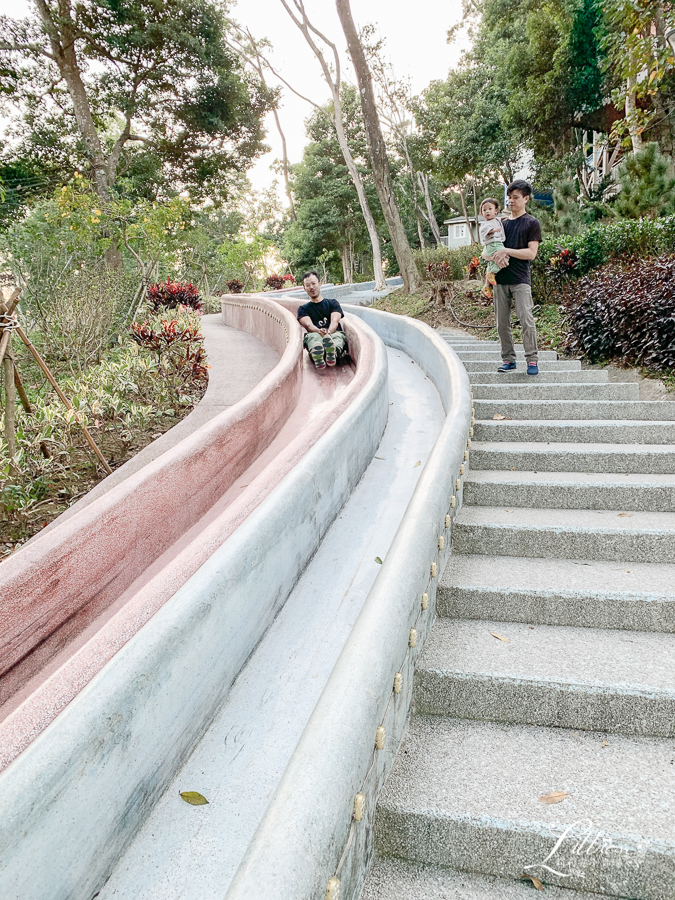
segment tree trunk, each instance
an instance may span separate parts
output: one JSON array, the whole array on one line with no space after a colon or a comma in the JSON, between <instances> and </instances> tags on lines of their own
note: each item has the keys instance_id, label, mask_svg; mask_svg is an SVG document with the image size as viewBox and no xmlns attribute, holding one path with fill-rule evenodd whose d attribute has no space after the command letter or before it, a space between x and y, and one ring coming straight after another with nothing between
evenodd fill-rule
<instances>
[{"instance_id":1,"label":"tree trunk","mask_svg":"<svg viewBox=\"0 0 675 900\"><path fill-rule=\"evenodd\" d=\"M641 135L638 128L636 102L636 80L632 75L627 79L625 103L625 114L631 140L633 152L636 153L640 151L643 145Z\"/></svg>"},{"instance_id":2,"label":"tree trunk","mask_svg":"<svg viewBox=\"0 0 675 900\"><path fill-rule=\"evenodd\" d=\"M339 56L336 47L310 23L307 17L302 0L296 0L295 4L302 16L301 20L295 15L285 0L280 1L291 18L302 33L320 64L326 81L331 91L334 110L334 123L340 148L348 170L355 187L368 232L373 252L374 277L376 282L376 290L384 290L386 286L382 264L382 257L380 241L374 219L367 200L363 183L350 150L344 129L341 101L339 92L340 86ZM323 54L311 34L317 34L333 51L335 59L335 78L334 78Z\"/></svg>"},{"instance_id":3,"label":"tree trunk","mask_svg":"<svg viewBox=\"0 0 675 900\"><path fill-rule=\"evenodd\" d=\"M362 45L360 43L348 0L336 0L336 5L356 73L366 133L366 139L376 187L396 257L404 283L404 290L408 292L417 290L421 284L421 280L400 215L394 192L386 149L379 121L371 75Z\"/></svg>"},{"instance_id":4,"label":"tree trunk","mask_svg":"<svg viewBox=\"0 0 675 900\"><path fill-rule=\"evenodd\" d=\"M468 214L464 197L463 192L460 187L459 193L464 217L468 228L471 240L471 245L477 244L477 242L474 236L473 230Z\"/></svg>"},{"instance_id":5,"label":"tree trunk","mask_svg":"<svg viewBox=\"0 0 675 900\"><path fill-rule=\"evenodd\" d=\"M427 219L430 225L435 240L438 245L442 243L440 231L437 220L434 213L430 197L428 182L428 176L424 173L417 171L417 177L423 192L425 200L425 204L427 212Z\"/></svg>"},{"instance_id":6,"label":"tree trunk","mask_svg":"<svg viewBox=\"0 0 675 900\"><path fill-rule=\"evenodd\" d=\"M341 261L342 265L343 273L343 283L347 284L350 283L349 270L349 253L347 245L343 244L340 248Z\"/></svg>"}]
</instances>

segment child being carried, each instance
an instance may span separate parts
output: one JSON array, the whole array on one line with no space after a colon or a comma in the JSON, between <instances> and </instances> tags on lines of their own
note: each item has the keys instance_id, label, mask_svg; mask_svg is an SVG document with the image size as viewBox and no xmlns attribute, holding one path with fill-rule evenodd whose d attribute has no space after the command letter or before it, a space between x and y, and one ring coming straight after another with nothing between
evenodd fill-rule
<instances>
[{"instance_id":1,"label":"child being carried","mask_svg":"<svg viewBox=\"0 0 675 900\"><path fill-rule=\"evenodd\" d=\"M479 239L484 248L484 253L491 256L500 249L504 249L505 234L501 218L498 218L499 210L499 202L492 198L487 198L481 202L480 213L486 220L479 225ZM500 271L500 267L494 262L488 262L485 283L481 293L488 298L492 298L492 288L496 283L495 274Z\"/></svg>"}]
</instances>

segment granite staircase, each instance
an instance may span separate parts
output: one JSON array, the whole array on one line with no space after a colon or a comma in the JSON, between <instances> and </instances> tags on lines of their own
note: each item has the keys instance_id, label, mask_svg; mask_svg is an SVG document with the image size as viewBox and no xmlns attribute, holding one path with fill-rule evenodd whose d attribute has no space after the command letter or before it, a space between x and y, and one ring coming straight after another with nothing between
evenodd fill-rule
<instances>
[{"instance_id":1,"label":"granite staircase","mask_svg":"<svg viewBox=\"0 0 675 900\"><path fill-rule=\"evenodd\" d=\"M675 401L640 401L637 383L610 383L606 369L582 370L579 361L558 360L554 352L540 353L540 376L527 376L521 347L516 373L498 374L499 345L454 333L444 335L465 363L472 385L476 419L462 504L453 528L453 554L438 591L437 619L416 666L411 722L375 814L375 860L360 900L508 900L532 895L535 888L561 900L607 896L643 900L675 900Z\"/></svg>"}]
</instances>

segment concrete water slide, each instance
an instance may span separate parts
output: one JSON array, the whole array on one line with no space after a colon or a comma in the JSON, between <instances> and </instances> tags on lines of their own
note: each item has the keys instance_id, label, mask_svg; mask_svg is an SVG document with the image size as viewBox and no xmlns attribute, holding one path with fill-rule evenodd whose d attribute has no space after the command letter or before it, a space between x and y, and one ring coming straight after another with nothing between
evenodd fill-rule
<instances>
[{"instance_id":1,"label":"concrete water slide","mask_svg":"<svg viewBox=\"0 0 675 900\"><path fill-rule=\"evenodd\" d=\"M223 299L223 324L258 337L277 352L280 361L247 396L76 509L0 566L1 664L0 675L0 894L3 898L206 897L240 896L241 885L289 852L297 871L276 896L312 896L335 870L352 826L353 782L369 764L376 726L390 705L391 680L398 669L414 622L422 640L433 615L435 584L448 552L449 514L468 437L470 413L468 378L452 351L425 325L355 307L345 321L353 365L318 374L304 358L294 302L242 295ZM378 778L385 777L401 736L410 697L406 684ZM334 707L321 739L321 759L311 750L319 718ZM355 893L365 871L366 856L342 879ZM206 807L189 807L178 794L197 789L210 800ZM303 821L303 804L330 807L319 823ZM271 843L264 834L281 813L288 829ZM290 776L299 791L289 815L286 783ZM417 623L422 594L428 597L424 622ZM300 765L306 784L291 774Z\"/></svg>"}]
</instances>

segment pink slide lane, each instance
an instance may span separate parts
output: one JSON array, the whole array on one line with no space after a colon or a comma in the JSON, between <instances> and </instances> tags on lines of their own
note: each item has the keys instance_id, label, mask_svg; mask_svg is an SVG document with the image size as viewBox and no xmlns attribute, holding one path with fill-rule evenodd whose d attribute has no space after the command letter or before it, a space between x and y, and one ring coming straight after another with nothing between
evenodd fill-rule
<instances>
[{"instance_id":1,"label":"pink slide lane","mask_svg":"<svg viewBox=\"0 0 675 900\"><path fill-rule=\"evenodd\" d=\"M26 546L0 565L0 769L5 767L40 734L104 665L211 556L354 400L366 383L375 358L372 340L357 318L350 317L344 322L355 367L345 366L318 374L303 353L301 328L290 311L265 298L238 295L222 298L223 323L257 335L281 354L280 362L249 395L57 527Z\"/></svg>"}]
</instances>

